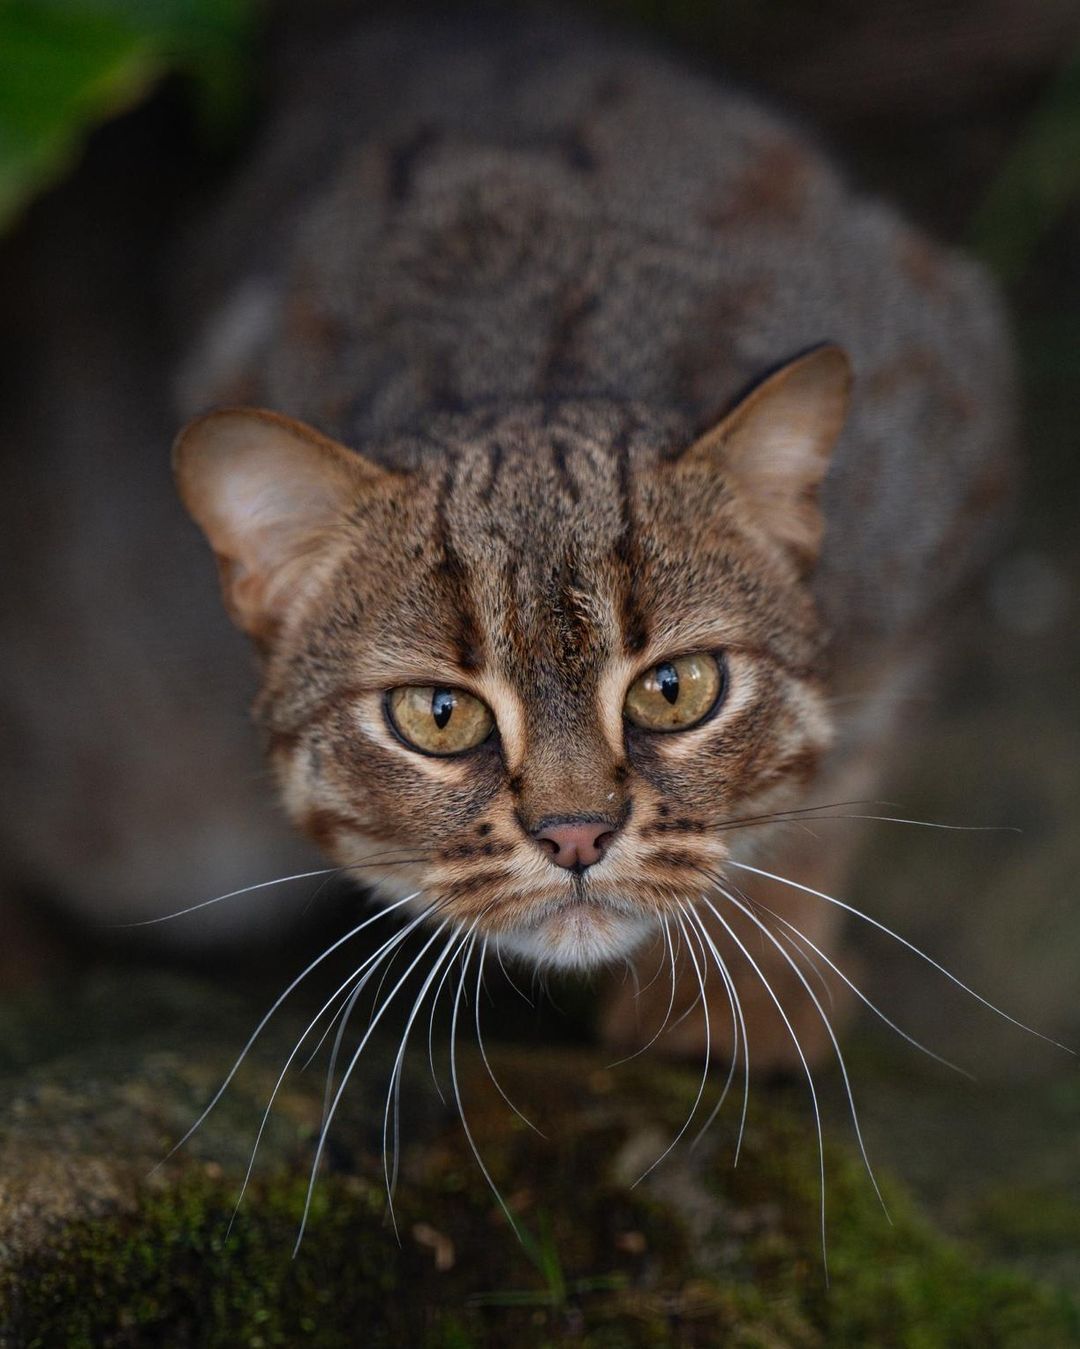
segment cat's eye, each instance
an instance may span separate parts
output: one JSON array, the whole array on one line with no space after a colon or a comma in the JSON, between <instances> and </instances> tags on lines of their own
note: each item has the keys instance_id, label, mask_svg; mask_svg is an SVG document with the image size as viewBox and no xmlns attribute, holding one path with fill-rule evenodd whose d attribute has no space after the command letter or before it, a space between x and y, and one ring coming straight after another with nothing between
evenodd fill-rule
<instances>
[{"instance_id":1,"label":"cat's eye","mask_svg":"<svg viewBox=\"0 0 1080 1349\"><path fill-rule=\"evenodd\" d=\"M676 731L688 729L702 721L715 707L724 690L725 676L719 660L710 653L699 653L661 662L647 671L632 684L626 695L624 710L626 718L634 725L650 731Z\"/></svg>"},{"instance_id":2,"label":"cat's eye","mask_svg":"<svg viewBox=\"0 0 1080 1349\"><path fill-rule=\"evenodd\" d=\"M476 747L488 737L494 727L494 718L488 707L479 699L460 689L449 687L421 686L401 686L391 690L387 697L387 709L394 727L403 740L413 747L432 755L455 755Z\"/></svg>"}]
</instances>

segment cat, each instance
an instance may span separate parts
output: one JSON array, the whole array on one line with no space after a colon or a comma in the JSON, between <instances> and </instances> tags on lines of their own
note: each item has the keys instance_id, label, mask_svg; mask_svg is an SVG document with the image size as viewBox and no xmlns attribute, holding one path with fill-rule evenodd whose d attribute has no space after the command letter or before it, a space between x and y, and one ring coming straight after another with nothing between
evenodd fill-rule
<instances>
[{"instance_id":1,"label":"cat","mask_svg":"<svg viewBox=\"0 0 1080 1349\"><path fill-rule=\"evenodd\" d=\"M631 962L668 972L641 988L614 980L602 1024L611 1043L670 1051L747 1060L755 1072L794 1069L827 1053L835 1033L810 980L823 979L837 1005L852 990L839 951L838 893L858 831L818 838L795 826L801 814L866 813L909 703L993 542L1010 479L1013 402L1010 346L998 297L983 271L853 190L807 135L741 92L616 39L547 18L515 16L361 24L300 62L250 165L192 245L202 317L179 386L192 419L174 447L178 492L216 555L226 610L258 650L263 678L255 712L286 813L335 865L449 933L440 961L489 951L541 966L586 971Z\"/></svg>"}]
</instances>

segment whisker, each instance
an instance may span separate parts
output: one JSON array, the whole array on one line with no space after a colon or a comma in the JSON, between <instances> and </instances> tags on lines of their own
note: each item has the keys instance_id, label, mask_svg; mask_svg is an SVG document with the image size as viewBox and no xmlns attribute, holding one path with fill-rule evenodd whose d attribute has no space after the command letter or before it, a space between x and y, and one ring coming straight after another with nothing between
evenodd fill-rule
<instances>
[{"instance_id":1,"label":"whisker","mask_svg":"<svg viewBox=\"0 0 1080 1349\"><path fill-rule=\"evenodd\" d=\"M183 1136L155 1166L150 1174L154 1173L188 1141L209 1115L223 1095L251 1048L274 1013L307 976L336 950L371 924L418 897L419 891L382 908L334 942L308 965L304 971L293 980L276 1000L260 1021L227 1075L204 1110Z\"/></svg>"},{"instance_id":2,"label":"whisker","mask_svg":"<svg viewBox=\"0 0 1080 1349\"><path fill-rule=\"evenodd\" d=\"M674 951L667 917L660 924L664 938L670 966L671 976L670 996L666 1013L660 1025L648 1042L630 1054L605 1066L610 1070L631 1061L648 1050L660 1037L667 1027L673 1010L676 990L676 972ZM663 969L663 952L659 968ZM651 987L656 977L646 987Z\"/></svg>"},{"instance_id":3,"label":"whisker","mask_svg":"<svg viewBox=\"0 0 1080 1349\"><path fill-rule=\"evenodd\" d=\"M391 960L395 959L407 939L424 921L443 907L442 902L438 901L418 915L380 947L368 971L353 989L339 1015L338 1026L327 1067L325 1080L322 1119L326 1118L333 1090L334 1077L341 1046L355 1005L384 958L389 955ZM385 969L373 1002L377 1003L385 975Z\"/></svg>"},{"instance_id":4,"label":"whisker","mask_svg":"<svg viewBox=\"0 0 1080 1349\"><path fill-rule=\"evenodd\" d=\"M740 1028L729 983L729 976L724 962L717 954L716 965L729 1002L729 1008L732 1018L732 1033L734 1044L732 1056L724 1086L720 1098L710 1119L714 1118L726 1097L733 1079L740 1042ZM693 934L702 957L703 966L708 967L708 952L702 939L703 933L700 922L694 922L696 916L693 909L688 907L684 911L690 923L689 931ZM702 1135L700 1130L694 1142L699 1141ZM710 941L709 945L715 953L715 948Z\"/></svg>"},{"instance_id":5,"label":"whisker","mask_svg":"<svg viewBox=\"0 0 1080 1349\"><path fill-rule=\"evenodd\" d=\"M714 828L719 831L760 823L780 822L808 815L815 815L820 811L841 809L853 806L890 806L894 803L877 800L858 799L826 803L787 810L767 812L755 815L737 817L719 822Z\"/></svg>"},{"instance_id":6,"label":"whisker","mask_svg":"<svg viewBox=\"0 0 1080 1349\"><path fill-rule=\"evenodd\" d=\"M509 1097L501 1085L490 1065L482 1037L480 1019L480 1009L482 978L489 937L485 936L480 952L477 974L475 1012L475 1024L478 1044L483 1063L493 1084L500 1095L513 1112L532 1130L540 1137L546 1139L546 1135L530 1120L520 1110Z\"/></svg>"},{"instance_id":7,"label":"whisker","mask_svg":"<svg viewBox=\"0 0 1080 1349\"><path fill-rule=\"evenodd\" d=\"M462 949L471 932L471 927L463 936L457 929L453 930L444 947L432 965L419 991L405 1023L396 1057L392 1067L384 1112L383 1131L383 1164L389 1214L395 1237L400 1241L393 1201L397 1175L399 1146L399 1091L401 1072L410 1032L427 993L435 979L440 968L453 951ZM394 1104L394 1174L391 1180L387 1149L387 1141L391 1104L392 1100Z\"/></svg>"},{"instance_id":8,"label":"whisker","mask_svg":"<svg viewBox=\"0 0 1080 1349\"><path fill-rule=\"evenodd\" d=\"M820 964L793 935L783 930L779 930L774 933L793 954L795 958L801 960L809 973L813 975L832 1012L837 1012L834 993L825 976ZM740 888L734 885L730 887L744 902L752 902ZM774 912L766 908L765 911L775 916Z\"/></svg>"},{"instance_id":9,"label":"whisker","mask_svg":"<svg viewBox=\"0 0 1080 1349\"><path fill-rule=\"evenodd\" d=\"M750 1053L747 1029L737 989L727 966L700 916L691 908L687 915L699 930L699 941L703 938L713 957L724 984L732 1012L733 1022L733 1052L727 1078L720 1096L709 1116L691 1144L691 1151L698 1146L721 1110L729 1093L741 1044L743 1059L743 1101L732 1167L737 1167L745 1132L749 1094Z\"/></svg>"},{"instance_id":10,"label":"whisker","mask_svg":"<svg viewBox=\"0 0 1080 1349\"><path fill-rule=\"evenodd\" d=\"M711 1029L707 998L705 994L705 980L685 928L683 928L688 954L693 965L698 982L705 1021L705 1035L706 1041L703 1072L696 1096L686 1120L668 1146L632 1184L630 1188L633 1189L640 1185L672 1151L689 1128L700 1104L707 1081L711 1051ZM682 927L683 918L679 917L675 920ZM679 902L680 911L685 914L685 907Z\"/></svg>"},{"instance_id":11,"label":"whisker","mask_svg":"<svg viewBox=\"0 0 1080 1349\"><path fill-rule=\"evenodd\" d=\"M432 1078L441 1102L446 1105L446 1098L439 1082L434 1062L434 1050L433 1046L434 1032L434 1023L437 1006L448 977L455 967L452 959L445 967L441 976L432 1001L429 1018L427 1046L429 1066Z\"/></svg>"},{"instance_id":12,"label":"whisker","mask_svg":"<svg viewBox=\"0 0 1080 1349\"><path fill-rule=\"evenodd\" d=\"M445 1106L445 1099L435 1071L433 1057L433 1030L436 1007L448 975L452 971L457 954L462 950L466 941L495 905L496 901L491 900L483 907L463 934L455 952L446 963L432 999L428 1030L428 1061L436 1091ZM397 1230L393 1208L392 1195L396 1191L399 1151L401 1063L396 1068L397 1078L393 1091L394 1097L394 1165L388 1193L390 1212L396 1234ZM445 955L444 951L432 972L432 977ZM384 1117L384 1168L385 1164L385 1121ZM426 990L421 990L421 1000ZM405 1051L402 1044L402 1056Z\"/></svg>"},{"instance_id":13,"label":"whisker","mask_svg":"<svg viewBox=\"0 0 1080 1349\"><path fill-rule=\"evenodd\" d=\"M482 1158L473 1136L464 1110L457 1071L456 1039L459 1010L469 962L476 942L474 936L462 958L461 973L454 998L450 1034L450 1064L453 1092L463 1130L477 1164L503 1213L519 1241L524 1245L522 1235L517 1223Z\"/></svg>"},{"instance_id":14,"label":"whisker","mask_svg":"<svg viewBox=\"0 0 1080 1349\"><path fill-rule=\"evenodd\" d=\"M642 990L636 967L631 961L627 955L623 957L624 970L623 983L625 984L628 978L633 985L635 1002L639 1000L641 996Z\"/></svg>"},{"instance_id":15,"label":"whisker","mask_svg":"<svg viewBox=\"0 0 1080 1349\"><path fill-rule=\"evenodd\" d=\"M956 986L1011 1024L1075 1057L1076 1051L1016 1019L976 992L929 955L883 923L846 902L790 879L729 858L725 864L772 880L821 899L854 915L891 937L929 964Z\"/></svg>"},{"instance_id":16,"label":"whisker","mask_svg":"<svg viewBox=\"0 0 1080 1349\"><path fill-rule=\"evenodd\" d=\"M756 904L791 931L800 942L806 943L851 990L869 1010L893 1031L913 1046L937 1062L974 1082L974 1075L927 1047L900 1027L875 1005L829 956L804 933L787 919L756 899Z\"/></svg>"},{"instance_id":17,"label":"whisker","mask_svg":"<svg viewBox=\"0 0 1080 1349\"><path fill-rule=\"evenodd\" d=\"M660 957L658 961L656 970L647 984L639 987L635 996L640 997L647 993L658 980L664 971L665 965L664 956L665 952L661 950ZM665 925L665 920L661 919L661 925L662 929Z\"/></svg>"},{"instance_id":18,"label":"whisker","mask_svg":"<svg viewBox=\"0 0 1080 1349\"><path fill-rule=\"evenodd\" d=\"M435 906L431 906L405 929L397 934L364 961L343 983L325 1003L300 1036L279 1074L266 1106L256 1135L248 1165L226 1232L227 1240L237 1216L250 1181L260 1144L273 1109L274 1104L291 1065L307 1037L326 1011L346 988L350 987L357 978L362 975L354 992L359 993L392 945L403 940L415 926L430 914ZM362 973L369 966L367 974Z\"/></svg>"},{"instance_id":19,"label":"whisker","mask_svg":"<svg viewBox=\"0 0 1080 1349\"><path fill-rule=\"evenodd\" d=\"M679 1027L696 1008L703 997L703 984L699 984L699 990L690 1004L670 1026L672 1032ZM675 953L676 962L683 951L684 940L688 945L689 939L682 923L676 919L678 944ZM676 898L675 903L680 904Z\"/></svg>"},{"instance_id":20,"label":"whisker","mask_svg":"<svg viewBox=\"0 0 1080 1349\"><path fill-rule=\"evenodd\" d=\"M498 962L501 970L507 981L514 990L531 1008L535 1008L535 1003L518 985L511 976L504 963L501 946L497 936L495 942L495 949Z\"/></svg>"},{"instance_id":21,"label":"whisker","mask_svg":"<svg viewBox=\"0 0 1080 1349\"><path fill-rule=\"evenodd\" d=\"M1022 836L1023 831L1016 826L1002 825L960 825L909 818L889 816L877 814L851 813L819 815L811 817L816 820L859 820L883 822L954 832L977 833L1010 833Z\"/></svg>"},{"instance_id":22,"label":"whisker","mask_svg":"<svg viewBox=\"0 0 1080 1349\"><path fill-rule=\"evenodd\" d=\"M795 962L775 936L750 908L743 904L725 889L721 888L720 893L751 921L778 952L797 978L814 1005L824 1025L834 1051L840 1069L854 1129L860 1152L869 1178L887 1219L892 1221L870 1162L860 1124L846 1062L832 1024L815 992ZM712 912L716 913L715 906L703 896L705 902Z\"/></svg>"},{"instance_id":23,"label":"whisker","mask_svg":"<svg viewBox=\"0 0 1080 1349\"><path fill-rule=\"evenodd\" d=\"M375 854L367 854L363 857L345 864L338 868L339 873L372 869L379 867L387 869L415 864L426 860L429 855L429 850L404 849L398 848ZM306 901L303 913L307 914L314 905L331 881L332 877L328 877L319 884ZM390 857L396 857L395 861L386 861ZM400 856L401 852L407 855Z\"/></svg>"},{"instance_id":24,"label":"whisker","mask_svg":"<svg viewBox=\"0 0 1080 1349\"><path fill-rule=\"evenodd\" d=\"M786 1012L767 978L745 945L724 918L709 902L706 896L702 895L704 901L748 962L780 1015L791 1037L807 1078L814 1114L819 1156L820 1210L823 1264L825 1279L828 1284L828 1270L826 1236L825 1180L824 1143L819 1102L812 1072L797 1035Z\"/></svg>"},{"instance_id":25,"label":"whisker","mask_svg":"<svg viewBox=\"0 0 1080 1349\"><path fill-rule=\"evenodd\" d=\"M336 998L347 992L343 1005L334 1015L313 1049L302 1065L302 1072L309 1068L337 1021L339 1029L329 1061L328 1073L332 1075L344 1023L349 1019L352 1007L375 971L371 970L358 985L352 985L352 979L347 980L335 993ZM439 910L441 904L437 902L426 908L386 941L360 969L379 958L397 950L401 943L426 919Z\"/></svg>"},{"instance_id":26,"label":"whisker","mask_svg":"<svg viewBox=\"0 0 1080 1349\"><path fill-rule=\"evenodd\" d=\"M368 1026L344 1073L329 1110L323 1122L311 1170L303 1211L293 1252L294 1259L299 1250L306 1227L319 1166L324 1152L329 1130L347 1084L372 1034L388 1008L415 968L447 925L447 920L442 920L406 970L369 1020Z\"/></svg>"},{"instance_id":27,"label":"whisker","mask_svg":"<svg viewBox=\"0 0 1080 1349\"><path fill-rule=\"evenodd\" d=\"M129 929L150 926L173 920L221 902L266 888L315 877L329 877L346 871L381 865L405 865L410 862L423 860L423 856L404 858L395 863L384 863L381 859L403 852L416 853L416 849L395 849L379 854L367 854L358 860L337 867L320 869L295 874L249 885L203 901L168 914L141 920L109 924L114 929Z\"/></svg>"},{"instance_id":28,"label":"whisker","mask_svg":"<svg viewBox=\"0 0 1080 1349\"><path fill-rule=\"evenodd\" d=\"M124 929L147 927L176 919L231 898L294 881L329 875L341 868L324 868L257 883L208 899L166 915L135 921L111 924L110 927Z\"/></svg>"}]
</instances>

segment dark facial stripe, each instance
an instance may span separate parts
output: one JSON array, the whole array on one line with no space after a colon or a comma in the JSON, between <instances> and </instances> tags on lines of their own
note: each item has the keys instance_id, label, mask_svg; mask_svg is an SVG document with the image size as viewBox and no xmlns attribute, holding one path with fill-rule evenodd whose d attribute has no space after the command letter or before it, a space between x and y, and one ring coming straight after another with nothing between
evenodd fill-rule
<instances>
[{"instance_id":1,"label":"dark facial stripe","mask_svg":"<svg viewBox=\"0 0 1080 1349\"><path fill-rule=\"evenodd\" d=\"M435 543L440 555L437 571L453 621L447 625L457 660L463 670L469 671L477 669L481 662L483 647L483 633L471 600L471 583L466 566L454 545L446 507L455 486L457 461L452 458L438 489L435 510Z\"/></svg>"},{"instance_id":2,"label":"dark facial stripe","mask_svg":"<svg viewBox=\"0 0 1080 1349\"><path fill-rule=\"evenodd\" d=\"M648 624L636 597L636 581L641 572L641 554L634 522L629 448L630 424L625 422L613 446L616 460L617 484L622 525L614 550L623 572L623 583L620 601L620 614L625 651L630 655L637 655L647 646L649 634Z\"/></svg>"}]
</instances>

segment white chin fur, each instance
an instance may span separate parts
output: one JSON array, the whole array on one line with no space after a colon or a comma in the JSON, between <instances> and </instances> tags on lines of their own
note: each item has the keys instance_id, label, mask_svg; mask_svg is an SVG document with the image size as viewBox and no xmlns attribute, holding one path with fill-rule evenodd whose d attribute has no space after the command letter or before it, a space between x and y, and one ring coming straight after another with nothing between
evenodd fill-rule
<instances>
[{"instance_id":1,"label":"white chin fur","mask_svg":"<svg viewBox=\"0 0 1080 1349\"><path fill-rule=\"evenodd\" d=\"M589 970L629 955L656 927L656 920L623 914L585 904L576 904L556 910L533 927L512 930L499 934L498 945L501 950L548 969Z\"/></svg>"}]
</instances>

